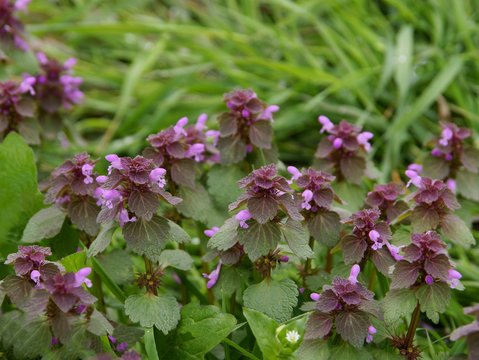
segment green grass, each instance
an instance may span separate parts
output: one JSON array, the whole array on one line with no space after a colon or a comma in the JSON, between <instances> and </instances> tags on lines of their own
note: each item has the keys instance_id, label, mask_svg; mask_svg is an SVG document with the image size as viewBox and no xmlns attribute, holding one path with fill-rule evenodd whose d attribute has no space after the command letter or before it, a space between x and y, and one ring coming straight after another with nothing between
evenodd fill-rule
<instances>
[{"instance_id":1,"label":"green grass","mask_svg":"<svg viewBox=\"0 0 479 360\"><path fill-rule=\"evenodd\" d=\"M68 131L74 147L65 150L52 143L45 145L41 152L43 164L58 165L59 159L72 152L85 149L98 156L113 152L135 154L144 146L146 135L156 132L185 115L192 119L204 111L213 118L223 109L222 94L236 87L253 88L262 99L281 106L274 127L283 162L309 163L319 138L317 115L325 114L334 120L345 119L360 124L375 134L373 157L386 180L424 152L421 148L438 130L438 121L448 118L479 131L479 50L479 4L475 1L430 0L426 1L317 0L303 1L273 0L266 1L242 0L211 1L83 0L59 1L36 0L32 2L29 13L23 17L34 42L34 48L63 59L74 56L79 58L77 74L85 78L86 101L68 119ZM458 307L457 298L464 304L479 301L479 283L478 248L470 251L454 250L460 271L465 274L466 292L456 297L443 321L446 329L468 322ZM22 58L11 67L0 70L3 77L32 69L34 61ZM423 339L426 344L437 341L429 356L436 358L446 343L432 330Z\"/></svg>"}]
</instances>

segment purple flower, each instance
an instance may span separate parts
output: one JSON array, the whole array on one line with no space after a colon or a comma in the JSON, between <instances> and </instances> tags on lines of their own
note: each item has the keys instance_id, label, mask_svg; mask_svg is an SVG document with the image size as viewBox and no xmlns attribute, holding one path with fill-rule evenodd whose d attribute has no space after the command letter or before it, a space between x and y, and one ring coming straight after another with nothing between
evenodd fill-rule
<instances>
[{"instance_id":1,"label":"purple flower","mask_svg":"<svg viewBox=\"0 0 479 360\"><path fill-rule=\"evenodd\" d=\"M378 208L360 210L355 213L348 219L346 223L352 223L354 226L351 234L344 237L341 241L341 246L346 264L360 263L365 259L370 259L383 274L387 276L389 273L389 267L395 263L395 259L399 257L394 251L396 248L389 244L392 235L388 224L380 219L381 212Z\"/></svg>"},{"instance_id":2,"label":"purple flower","mask_svg":"<svg viewBox=\"0 0 479 360\"><path fill-rule=\"evenodd\" d=\"M129 346L127 342L123 342L119 343L116 347L116 350L119 352L125 352L128 348Z\"/></svg>"},{"instance_id":3,"label":"purple flower","mask_svg":"<svg viewBox=\"0 0 479 360\"><path fill-rule=\"evenodd\" d=\"M75 281L74 286L78 287L84 284L88 287L92 287L91 281L86 277L89 276L91 272L91 268L87 267L81 269L75 273Z\"/></svg>"},{"instance_id":4,"label":"purple flower","mask_svg":"<svg viewBox=\"0 0 479 360\"><path fill-rule=\"evenodd\" d=\"M287 170L292 176L291 181L295 181L299 179L302 175L302 174L296 167L292 166L288 166L287 169Z\"/></svg>"},{"instance_id":5,"label":"purple flower","mask_svg":"<svg viewBox=\"0 0 479 360\"><path fill-rule=\"evenodd\" d=\"M448 272L448 283L450 287L450 288L454 289L458 287L460 283L459 281L462 277L462 274L456 270L454 269L449 269Z\"/></svg>"},{"instance_id":6,"label":"purple flower","mask_svg":"<svg viewBox=\"0 0 479 360\"><path fill-rule=\"evenodd\" d=\"M259 223L263 224L271 220L277 215L280 210L286 212L288 216L296 220L302 220L302 216L299 214L298 207L291 194L293 191L285 178L277 174L276 165L270 164L254 171L249 175L238 182L239 186L245 191L236 201L229 205L229 210L234 210L244 204L247 205L248 214Z\"/></svg>"},{"instance_id":7,"label":"purple flower","mask_svg":"<svg viewBox=\"0 0 479 360\"><path fill-rule=\"evenodd\" d=\"M246 209L247 210L242 210L237 213L239 214L236 214L235 219L239 221L240 223L240 227L244 228L245 229L249 227L249 225L245 222L251 219L252 217L251 213Z\"/></svg>"},{"instance_id":8,"label":"purple flower","mask_svg":"<svg viewBox=\"0 0 479 360\"><path fill-rule=\"evenodd\" d=\"M208 279L207 286L208 289L212 288L216 283L218 281L222 264L221 260L220 260L215 270L214 270L209 274L203 273L203 277L207 279Z\"/></svg>"},{"instance_id":9,"label":"purple flower","mask_svg":"<svg viewBox=\"0 0 479 360\"><path fill-rule=\"evenodd\" d=\"M133 222L140 218L150 220L156 212L162 200L174 205L179 203L181 199L173 196L168 192L164 190L166 183L166 170L158 167L154 164L153 160L138 156L134 158L126 157L121 158L114 154L111 154L106 157L111 164L107 180L103 182L100 188L96 193L98 197L101 210L98 216L98 221L102 223L107 223L116 219L121 226L129 222Z\"/></svg>"},{"instance_id":10,"label":"purple flower","mask_svg":"<svg viewBox=\"0 0 479 360\"><path fill-rule=\"evenodd\" d=\"M35 114L35 104L31 95L31 76L25 76L25 80L19 84L12 81L0 82L0 138L2 138L12 131L16 131L23 136L27 143L32 144L39 144L40 141L37 123L34 118ZM0 22L1 20L1 0L0 1Z\"/></svg>"},{"instance_id":11,"label":"purple flower","mask_svg":"<svg viewBox=\"0 0 479 360\"><path fill-rule=\"evenodd\" d=\"M323 116L318 119L322 125L321 132L325 132L329 135L322 139L318 146L315 156L321 162L322 166L328 169L341 180L346 180L355 183L360 183L362 174L365 174L366 168L365 154L372 148L369 142L373 135L369 132L361 132L361 128L342 120L338 125L333 125L330 120Z\"/></svg>"},{"instance_id":12,"label":"purple flower","mask_svg":"<svg viewBox=\"0 0 479 360\"><path fill-rule=\"evenodd\" d=\"M311 207L310 203L313 198L313 193L311 190L307 189L303 191L301 195L302 195L303 201L301 205L301 208L308 210L312 208Z\"/></svg>"},{"instance_id":13,"label":"purple flower","mask_svg":"<svg viewBox=\"0 0 479 360\"><path fill-rule=\"evenodd\" d=\"M446 245L436 231L429 231L421 234L413 234L411 237L412 243L403 248L404 258L396 263L393 273L393 278L391 288L407 288L424 283L430 285L435 282L449 283L451 287L459 284L457 276L458 272L455 271L447 253Z\"/></svg>"},{"instance_id":14,"label":"purple flower","mask_svg":"<svg viewBox=\"0 0 479 360\"><path fill-rule=\"evenodd\" d=\"M70 273L62 274L58 273L53 276L47 278L44 282L45 287L50 294L52 300L58 307L61 311L66 312L70 311L74 306L84 304L88 305L96 301L96 298L94 297L82 288L82 284L86 282L86 274L89 268L85 268L76 273Z\"/></svg>"},{"instance_id":15,"label":"purple flower","mask_svg":"<svg viewBox=\"0 0 479 360\"><path fill-rule=\"evenodd\" d=\"M219 116L220 130L220 137L218 144L222 163L236 163L243 160L249 152L253 151L255 147L263 149L270 149L272 140L272 130L271 123L273 120L273 113L280 109L276 105L269 106L259 99L256 94L251 90L236 90L229 93L225 94L224 98L229 111L223 113ZM231 148L230 143L236 144L234 151Z\"/></svg>"},{"instance_id":16,"label":"purple flower","mask_svg":"<svg viewBox=\"0 0 479 360\"><path fill-rule=\"evenodd\" d=\"M15 11L25 11L29 1L27 0L18 0L15 2L8 0L0 0L0 42L7 47L15 47L23 51L28 51L28 46L25 40L25 35L24 26L16 16Z\"/></svg>"},{"instance_id":17,"label":"purple flower","mask_svg":"<svg viewBox=\"0 0 479 360\"><path fill-rule=\"evenodd\" d=\"M83 82L82 78L78 77L72 76L72 68L76 61L75 59L69 59L63 65L55 60L49 58L43 53L38 53L37 56L42 72L36 76L35 88L36 96L38 102L41 110L49 114L57 113L62 109L69 109L83 100L84 94L80 91L79 87Z\"/></svg>"},{"instance_id":18,"label":"purple flower","mask_svg":"<svg viewBox=\"0 0 479 360\"><path fill-rule=\"evenodd\" d=\"M318 120L322 127L320 131L320 133L324 133L325 132L329 133L334 130L334 125L330 120L330 119L323 115L322 115L318 117Z\"/></svg>"},{"instance_id":19,"label":"purple flower","mask_svg":"<svg viewBox=\"0 0 479 360\"><path fill-rule=\"evenodd\" d=\"M215 226L210 229L205 230L204 233L205 235L209 237L213 237L219 230L219 229L220 228Z\"/></svg>"},{"instance_id":20,"label":"purple flower","mask_svg":"<svg viewBox=\"0 0 479 360\"><path fill-rule=\"evenodd\" d=\"M39 279L39 274L37 274L40 270L40 275L43 266L47 263L46 257L52 255L50 248L35 245L31 246L18 246L18 252L8 255L5 264L13 264L15 271L18 276L27 276L33 280L37 283L34 279ZM33 270L36 272L32 274Z\"/></svg>"},{"instance_id":21,"label":"purple flower","mask_svg":"<svg viewBox=\"0 0 479 360\"><path fill-rule=\"evenodd\" d=\"M111 335L108 335L108 338L111 343L115 344L117 341L115 337Z\"/></svg>"},{"instance_id":22,"label":"purple flower","mask_svg":"<svg viewBox=\"0 0 479 360\"><path fill-rule=\"evenodd\" d=\"M315 303L315 310L309 318L306 326L305 339L313 339L324 338L328 336L334 328L334 324L336 324L336 332L346 341L357 347L361 347L367 339L368 335L374 335L374 330L366 324L364 328L357 328L360 324L364 324L365 319L368 324L372 316L378 316L376 309L378 305L373 299L374 295L356 280L360 271L359 265L353 265L349 279L345 279L337 277L333 280L331 285L324 285L321 294L315 293L311 294L311 298ZM346 317L349 321L344 321Z\"/></svg>"},{"instance_id":23,"label":"purple flower","mask_svg":"<svg viewBox=\"0 0 479 360\"><path fill-rule=\"evenodd\" d=\"M360 272L360 268L359 265L355 264L356 265L353 265L351 269L349 278L347 279L353 284L357 284L357 278Z\"/></svg>"},{"instance_id":24,"label":"purple flower","mask_svg":"<svg viewBox=\"0 0 479 360\"><path fill-rule=\"evenodd\" d=\"M447 188L453 193L455 194L456 192L456 182L455 180L450 178L450 179L447 180L446 183Z\"/></svg>"},{"instance_id":25,"label":"purple flower","mask_svg":"<svg viewBox=\"0 0 479 360\"><path fill-rule=\"evenodd\" d=\"M369 343L371 343L373 340L373 334L374 336L377 332L377 330L374 326L370 325L368 328L368 334L366 338L366 342Z\"/></svg>"}]
</instances>

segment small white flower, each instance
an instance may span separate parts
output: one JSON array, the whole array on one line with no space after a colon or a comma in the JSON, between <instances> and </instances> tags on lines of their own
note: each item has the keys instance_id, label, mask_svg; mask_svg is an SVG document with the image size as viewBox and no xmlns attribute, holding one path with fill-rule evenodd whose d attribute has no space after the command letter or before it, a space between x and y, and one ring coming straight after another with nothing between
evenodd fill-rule
<instances>
[{"instance_id":1,"label":"small white flower","mask_svg":"<svg viewBox=\"0 0 479 360\"><path fill-rule=\"evenodd\" d=\"M286 333L286 340L290 343L295 344L300 338L300 337L299 333L295 330L291 330Z\"/></svg>"}]
</instances>

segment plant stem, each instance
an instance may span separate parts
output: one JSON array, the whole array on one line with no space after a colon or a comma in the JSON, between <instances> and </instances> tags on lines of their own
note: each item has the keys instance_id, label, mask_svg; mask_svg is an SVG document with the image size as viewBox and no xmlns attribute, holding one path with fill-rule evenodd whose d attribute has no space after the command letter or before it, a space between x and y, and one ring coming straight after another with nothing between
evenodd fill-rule
<instances>
[{"instance_id":1,"label":"plant stem","mask_svg":"<svg viewBox=\"0 0 479 360\"><path fill-rule=\"evenodd\" d=\"M97 304L97 308L100 312L105 313L106 313L105 301L104 300L104 295L102 287L102 281L99 275L94 271L93 272L92 277L93 282L92 280L93 285L91 289L93 294L98 300Z\"/></svg>"},{"instance_id":2,"label":"plant stem","mask_svg":"<svg viewBox=\"0 0 479 360\"><path fill-rule=\"evenodd\" d=\"M327 273L331 273L332 268L333 264L333 257L331 251L332 250L328 248L327 250L326 259L325 270Z\"/></svg>"},{"instance_id":3,"label":"plant stem","mask_svg":"<svg viewBox=\"0 0 479 360\"><path fill-rule=\"evenodd\" d=\"M304 287L306 284L306 277L309 275L312 268L312 258L308 258L306 261L304 270L303 285ZM309 240L309 246L313 252L314 254L314 247L315 241L313 237L311 236Z\"/></svg>"},{"instance_id":4,"label":"plant stem","mask_svg":"<svg viewBox=\"0 0 479 360\"><path fill-rule=\"evenodd\" d=\"M235 349L247 358L254 360L261 360L245 349L228 338L226 338L222 340L223 343Z\"/></svg>"},{"instance_id":5,"label":"plant stem","mask_svg":"<svg viewBox=\"0 0 479 360\"><path fill-rule=\"evenodd\" d=\"M420 315L420 306L418 301L417 304L412 315L405 342L406 348L407 349L411 348L411 347L413 343L414 337L418 323L419 323Z\"/></svg>"},{"instance_id":6,"label":"plant stem","mask_svg":"<svg viewBox=\"0 0 479 360\"><path fill-rule=\"evenodd\" d=\"M152 262L144 255L143 257L145 266L145 269L146 273L151 275L154 273L153 266ZM153 289L153 293L154 295L158 295L157 289Z\"/></svg>"},{"instance_id":7,"label":"plant stem","mask_svg":"<svg viewBox=\"0 0 479 360\"><path fill-rule=\"evenodd\" d=\"M372 291L373 287L374 287L375 283L377 277L376 270L374 267L373 269L371 269L370 277L369 278L368 289Z\"/></svg>"}]
</instances>

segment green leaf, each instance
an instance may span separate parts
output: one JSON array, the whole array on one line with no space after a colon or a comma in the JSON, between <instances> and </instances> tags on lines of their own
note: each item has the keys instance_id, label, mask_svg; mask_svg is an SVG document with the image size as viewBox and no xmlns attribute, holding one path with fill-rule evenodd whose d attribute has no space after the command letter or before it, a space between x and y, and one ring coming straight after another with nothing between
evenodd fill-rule
<instances>
[{"instance_id":1,"label":"green leaf","mask_svg":"<svg viewBox=\"0 0 479 360\"><path fill-rule=\"evenodd\" d=\"M134 222L127 223L123 228L123 234L128 248L140 255L144 255L154 261L158 259L161 254L161 251L169 241L172 241L181 243L188 242L190 238L186 232L183 229L173 222L164 218L155 215L152 219L148 221L141 218Z\"/></svg>"},{"instance_id":2,"label":"green leaf","mask_svg":"<svg viewBox=\"0 0 479 360\"><path fill-rule=\"evenodd\" d=\"M5 348L9 348L13 347L13 353L15 358L22 359L37 358L48 352L51 345L51 338L50 325L42 318L38 318L32 321L28 319L27 314L21 314L17 311L13 311L0 316L0 334Z\"/></svg>"},{"instance_id":3,"label":"green leaf","mask_svg":"<svg viewBox=\"0 0 479 360\"><path fill-rule=\"evenodd\" d=\"M166 334L171 330L175 328L180 318L180 309L176 300L173 296L163 295L158 295L158 296L148 293L144 294L131 295L127 298L124 305L125 307L125 314L134 322L139 322L142 327L148 328L154 326Z\"/></svg>"},{"instance_id":4,"label":"green leaf","mask_svg":"<svg viewBox=\"0 0 479 360\"><path fill-rule=\"evenodd\" d=\"M122 324L118 324L115 328L112 335L116 338L119 343L123 342L127 342L131 346L140 341L143 336L145 331L141 328L126 325Z\"/></svg>"},{"instance_id":5,"label":"green leaf","mask_svg":"<svg viewBox=\"0 0 479 360\"><path fill-rule=\"evenodd\" d=\"M243 313L251 329L265 360L273 360L281 358L288 358L288 355L292 355L299 347L303 339L307 319L309 314L303 314L288 321L282 325L273 319L258 311L247 308L243 308ZM289 342L286 338L287 331L296 331L300 337L296 343Z\"/></svg>"},{"instance_id":6,"label":"green leaf","mask_svg":"<svg viewBox=\"0 0 479 360\"><path fill-rule=\"evenodd\" d=\"M211 248L216 249L221 251L230 249L232 247L239 241L238 236L238 228L239 224L237 220L233 217L225 221L225 223L220 228L218 232L212 237L210 239L208 243L208 247Z\"/></svg>"},{"instance_id":7,"label":"green leaf","mask_svg":"<svg viewBox=\"0 0 479 360\"><path fill-rule=\"evenodd\" d=\"M100 255L97 260L101 265L110 278L113 283L121 285L131 283L134 279L134 275L132 259L131 255L125 250L117 249L105 254Z\"/></svg>"},{"instance_id":8,"label":"green leaf","mask_svg":"<svg viewBox=\"0 0 479 360\"><path fill-rule=\"evenodd\" d=\"M479 201L479 178L478 174L470 172L465 169L462 169L458 171L456 176L457 190L459 194L468 199L476 201Z\"/></svg>"},{"instance_id":9,"label":"green leaf","mask_svg":"<svg viewBox=\"0 0 479 360\"><path fill-rule=\"evenodd\" d=\"M341 225L339 216L336 212L330 211L318 211L315 215L308 220L308 228L312 236L318 241L330 247L336 245L339 240L340 234L340 225Z\"/></svg>"},{"instance_id":10,"label":"green leaf","mask_svg":"<svg viewBox=\"0 0 479 360\"><path fill-rule=\"evenodd\" d=\"M62 227L66 214L58 208L52 206L47 208L42 209L33 216L28 222L26 227L25 227L21 241L25 243L33 243L38 242L43 239L48 239L53 237L59 233Z\"/></svg>"},{"instance_id":11,"label":"green leaf","mask_svg":"<svg viewBox=\"0 0 479 360\"><path fill-rule=\"evenodd\" d=\"M355 212L359 210L363 205L363 199L365 198L366 192L363 188L357 185L344 182L341 182L333 184L333 188L338 197L344 201L344 204L340 207L345 209L351 212Z\"/></svg>"},{"instance_id":12,"label":"green leaf","mask_svg":"<svg viewBox=\"0 0 479 360\"><path fill-rule=\"evenodd\" d=\"M184 200L176 206L180 213L187 217L201 222L210 227L219 225L224 221L224 217L215 207L207 191L201 184L197 183L194 189L187 187L179 187L177 196L178 196Z\"/></svg>"},{"instance_id":13,"label":"green leaf","mask_svg":"<svg viewBox=\"0 0 479 360\"><path fill-rule=\"evenodd\" d=\"M434 323L438 323L439 319L439 314L444 312L449 304L450 298L450 290L449 286L445 283L441 282L435 282L430 285L424 284L419 287L416 292L416 297L419 302L420 306L422 312L426 312L427 317L433 321Z\"/></svg>"},{"instance_id":14,"label":"green leaf","mask_svg":"<svg viewBox=\"0 0 479 360\"><path fill-rule=\"evenodd\" d=\"M388 323L393 324L397 322L402 317L406 317L411 315L416 305L416 299L412 291L408 289L391 289L386 295L382 303L384 312L384 320Z\"/></svg>"},{"instance_id":15,"label":"green leaf","mask_svg":"<svg viewBox=\"0 0 479 360\"><path fill-rule=\"evenodd\" d=\"M243 309L243 313L249 325L259 347L263 355L263 359L267 360L272 359L277 359L279 354L280 354L282 345L277 339L275 335L276 330L279 326L278 322L261 312L244 307Z\"/></svg>"},{"instance_id":16,"label":"green leaf","mask_svg":"<svg viewBox=\"0 0 479 360\"><path fill-rule=\"evenodd\" d=\"M61 264L66 268L64 269L68 272L75 272L82 268L86 267L87 266L86 261L86 256L85 251L81 251L68 255L68 256L61 259Z\"/></svg>"},{"instance_id":17,"label":"green leaf","mask_svg":"<svg viewBox=\"0 0 479 360\"><path fill-rule=\"evenodd\" d=\"M358 360L373 360L373 356L369 353L367 348L358 348L351 346L348 342L344 342L337 345L329 346L330 351L330 355L329 360L351 359Z\"/></svg>"},{"instance_id":18,"label":"green leaf","mask_svg":"<svg viewBox=\"0 0 479 360\"><path fill-rule=\"evenodd\" d=\"M245 251L253 262L261 256L268 254L269 251L275 249L281 238L281 232L279 227L276 223L270 222L263 224L253 221L247 229L238 229L238 235L239 241L244 247Z\"/></svg>"},{"instance_id":19,"label":"green leaf","mask_svg":"<svg viewBox=\"0 0 479 360\"><path fill-rule=\"evenodd\" d=\"M19 242L23 229L26 224L28 219L38 211L42 206L42 196L38 190L37 183L37 174L33 151L27 145L21 136L12 132L3 141L0 145L0 204L2 204L2 216L0 216L0 254L5 256L10 253L16 251L16 246L7 246L6 241Z\"/></svg>"},{"instance_id":20,"label":"green leaf","mask_svg":"<svg viewBox=\"0 0 479 360\"><path fill-rule=\"evenodd\" d=\"M191 355L200 358L205 354L211 350L234 330L236 323L236 319L233 315L222 313L216 306L203 306L198 304L190 303L182 308L181 315L181 321L178 330L178 343L181 344L181 349Z\"/></svg>"},{"instance_id":21,"label":"green leaf","mask_svg":"<svg viewBox=\"0 0 479 360\"><path fill-rule=\"evenodd\" d=\"M470 230L461 218L453 214L447 214L442 217L441 222L441 231L445 237L454 243L462 246L467 248L475 244L475 240Z\"/></svg>"},{"instance_id":22,"label":"green leaf","mask_svg":"<svg viewBox=\"0 0 479 360\"><path fill-rule=\"evenodd\" d=\"M424 160L423 165L424 171L424 175L431 178L436 179L443 179L449 174L450 170L449 162L447 162L444 158L440 157L436 157L428 154Z\"/></svg>"},{"instance_id":23,"label":"green leaf","mask_svg":"<svg viewBox=\"0 0 479 360\"><path fill-rule=\"evenodd\" d=\"M275 280L265 279L260 283L249 286L245 291L243 296L244 306L264 313L273 319L279 322L286 322L291 316L293 308L297 305L298 290L296 284L291 279Z\"/></svg>"},{"instance_id":24,"label":"green leaf","mask_svg":"<svg viewBox=\"0 0 479 360\"><path fill-rule=\"evenodd\" d=\"M288 219L286 223L281 226L282 234L288 245L295 255L299 257L304 259L311 258L314 254L309 245L309 233L305 227L303 226L301 222Z\"/></svg>"},{"instance_id":25,"label":"green leaf","mask_svg":"<svg viewBox=\"0 0 479 360\"><path fill-rule=\"evenodd\" d=\"M101 229L98 235L95 239L91 244L87 251L88 258L94 256L100 253L106 249L110 243L112 239L113 233L115 232L116 228L113 223L108 223L110 224L102 225Z\"/></svg>"},{"instance_id":26,"label":"green leaf","mask_svg":"<svg viewBox=\"0 0 479 360\"><path fill-rule=\"evenodd\" d=\"M223 166L215 165L208 171L207 183L208 191L215 201L222 209L226 210L229 204L236 200L241 193L241 189L237 185L238 180L244 177L245 175L238 166L231 165L229 166Z\"/></svg>"},{"instance_id":27,"label":"green leaf","mask_svg":"<svg viewBox=\"0 0 479 360\"><path fill-rule=\"evenodd\" d=\"M87 330L93 334L99 336L110 334L113 332L113 327L103 314L98 311L99 310L94 309L91 315L90 315L87 327Z\"/></svg>"},{"instance_id":28,"label":"green leaf","mask_svg":"<svg viewBox=\"0 0 479 360\"><path fill-rule=\"evenodd\" d=\"M186 251L180 250L164 250L159 257L158 263L164 268L171 266L177 269L186 271L192 268L193 263L193 259Z\"/></svg>"}]
</instances>

